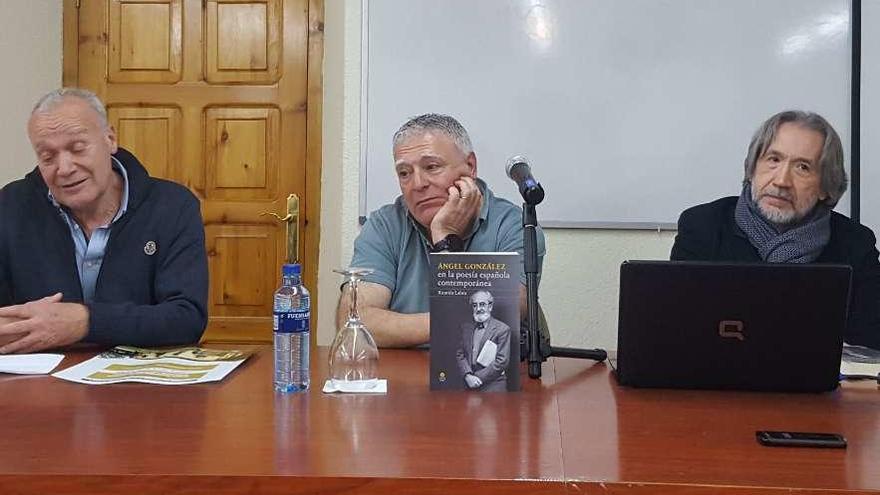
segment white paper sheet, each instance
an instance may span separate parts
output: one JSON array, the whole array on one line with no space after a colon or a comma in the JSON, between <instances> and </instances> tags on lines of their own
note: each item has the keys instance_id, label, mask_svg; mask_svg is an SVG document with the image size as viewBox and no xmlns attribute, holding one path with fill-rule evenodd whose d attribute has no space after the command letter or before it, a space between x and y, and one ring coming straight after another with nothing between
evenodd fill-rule
<instances>
[{"instance_id":1,"label":"white paper sheet","mask_svg":"<svg viewBox=\"0 0 880 495\"><path fill-rule=\"evenodd\" d=\"M477 358L476 362L480 364L484 367L489 367L495 359L497 354L497 344L491 340L487 340L484 344Z\"/></svg>"},{"instance_id":2,"label":"white paper sheet","mask_svg":"<svg viewBox=\"0 0 880 495\"><path fill-rule=\"evenodd\" d=\"M329 379L326 381L322 390L325 393L346 393L369 394L383 394L387 393L387 379L378 379L376 386L370 389L356 388L352 389L348 389L344 387L340 387L334 386L333 382Z\"/></svg>"},{"instance_id":3,"label":"white paper sheet","mask_svg":"<svg viewBox=\"0 0 880 495\"><path fill-rule=\"evenodd\" d=\"M57 354L22 354L18 355L4 355L0 356L0 373L21 374L46 374L52 371L63 359L65 355Z\"/></svg>"}]
</instances>

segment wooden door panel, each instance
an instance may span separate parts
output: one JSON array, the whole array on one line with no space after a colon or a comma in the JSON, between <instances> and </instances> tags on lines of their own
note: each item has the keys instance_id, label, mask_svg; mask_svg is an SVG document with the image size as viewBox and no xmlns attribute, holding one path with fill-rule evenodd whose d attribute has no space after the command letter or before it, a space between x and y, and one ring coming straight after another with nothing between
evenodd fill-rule
<instances>
[{"instance_id":1,"label":"wooden door panel","mask_svg":"<svg viewBox=\"0 0 880 495\"><path fill-rule=\"evenodd\" d=\"M272 199L277 197L277 186L281 172L278 167L281 150L280 125L281 116L278 108L245 108L215 107L207 110L205 118L206 130L205 142L207 199L237 200Z\"/></svg>"},{"instance_id":2,"label":"wooden door panel","mask_svg":"<svg viewBox=\"0 0 880 495\"><path fill-rule=\"evenodd\" d=\"M182 0L111 0L108 5L109 22L108 78L110 82L130 83L134 82L157 83L172 83L181 80L182 54Z\"/></svg>"},{"instance_id":3,"label":"wooden door panel","mask_svg":"<svg viewBox=\"0 0 880 495\"><path fill-rule=\"evenodd\" d=\"M179 159L182 149L180 140L181 120L181 112L179 108L171 107L147 107L111 106L108 110L108 117L117 134L118 143L139 158L152 176L180 182L184 182L184 178L179 170Z\"/></svg>"},{"instance_id":4,"label":"wooden door panel","mask_svg":"<svg viewBox=\"0 0 880 495\"><path fill-rule=\"evenodd\" d=\"M317 280L320 172L322 0L65 0L65 57L78 60L74 69L66 62L64 80L95 91L107 105L110 122L117 130L120 144L138 156L153 176L170 179L189 187L201 201L210 273L209 320L205 341L267 341L271 339L272 293L280 280L280 266L287 259L286 225L266 213L285 215L287 195L296 194L301 198L298 259L304 262L304 282L313 289Z\"/></svg>"},{"instance_id":5,"label":"wooden door panel","mask_svg":"<svg viewBox=\"0 0 880 495\"><path fill-rule=\"evenodd\" d=\"M209 297L209 313L215 316L264 316L272 313L272 297L275 287L278 254L284 250L284 231L273 225L207 225L206 230L206 243L211 273L216 278L212 284Z\"/></svg>"},{"instance_id":6,"label":"wooden door panel","mask_svg":"<svg viewBox=\"0 0 880 495\"><path fill-rule=\"evenodd\" d=\"M281 36L283 25L280 0L213 0L208 3L206 21L207 35L206 42L207 82L212 83L237 83L264 84L277 82L280 74Z\"/></svg>"}]
</instances>

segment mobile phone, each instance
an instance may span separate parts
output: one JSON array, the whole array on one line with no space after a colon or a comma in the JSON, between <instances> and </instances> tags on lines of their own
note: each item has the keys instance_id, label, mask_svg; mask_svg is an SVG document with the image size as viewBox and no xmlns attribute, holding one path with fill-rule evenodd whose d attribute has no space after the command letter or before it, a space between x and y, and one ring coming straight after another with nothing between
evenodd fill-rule
<instances>
[{"instance_id":1,"label":"mobile phone","mask_svg":"<svg viewBox=\"0 0 880 495\"><path fill-rule=\"evenodd\" d=\"M833 433L803 432L769 431L756 431L756 437L758 442L763 445L769 446L805 447L824 448L846 448L847 444L846 438L839 434Z\"/></svg>"}]
</instances>

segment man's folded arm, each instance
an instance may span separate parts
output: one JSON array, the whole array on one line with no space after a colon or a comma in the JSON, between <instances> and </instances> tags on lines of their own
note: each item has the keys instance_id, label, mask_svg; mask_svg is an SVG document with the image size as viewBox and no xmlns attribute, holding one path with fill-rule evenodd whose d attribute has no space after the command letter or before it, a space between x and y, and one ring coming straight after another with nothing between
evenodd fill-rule
<instances>
[{"instance_id":1,"label":"man's folded arm","mask_svg":"<svg viewBox=\"0 0 880 495\"><path fill-rule=\"evenodd\" d=\"M197 201L191 197L178 218L177 234L167 248L163 262L158 265L153 281L156 304L114 303L89 303L89 331L84 341L113 345L122 344L146 346L175 345L194 343L198 342L204 331L207 321L208 270L204 239L204 231Z\"/></svg>"},{"instance_id":2,"label":"man's folded arm","mask_svg":"<svg viewBox=\"0 0 880 495\"><path fill-rule=\"evenodd\" d=\"M378 347L410 347L427 343L429 338L429 328L430 324L428 313L405 314L392 311L388 309L392 294L390 289L378 283L360 282L358 286L358 309L361 320L372 334ZM347 319L350 306L350 298L347 287L341 292L337 312L337 327L341 327Z\"/></svg>"}]
</instances>

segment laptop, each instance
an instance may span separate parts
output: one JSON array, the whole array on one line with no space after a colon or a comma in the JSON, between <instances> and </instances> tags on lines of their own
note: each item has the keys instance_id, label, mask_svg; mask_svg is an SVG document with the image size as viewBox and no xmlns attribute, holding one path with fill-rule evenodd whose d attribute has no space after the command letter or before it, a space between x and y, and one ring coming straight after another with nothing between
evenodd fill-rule
<instances>
[{"instance_id":1,"label":"laptop","mask_svg":"<svg viewBox=\"0 0 880 495\"><path fill-rule=\"evenodd\" d=\"M661 261L626 261L621 266L616 376L620 384L637 387L683 388L800 392L832 391L838 385L843 336L846 325L852 269L844 265L806 264L761 264Z\"/></svg>"}]
</instances>

